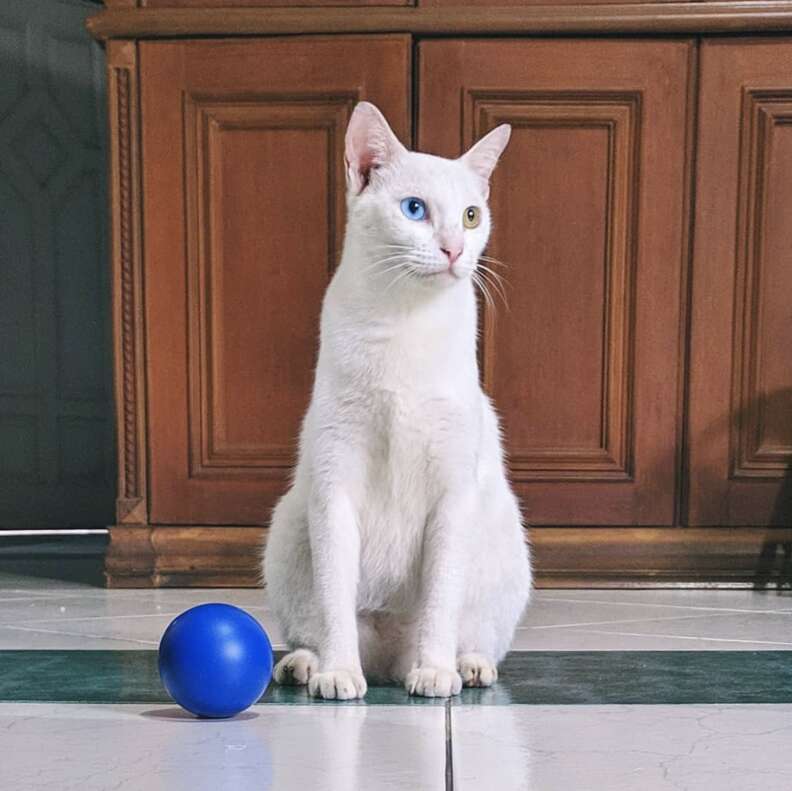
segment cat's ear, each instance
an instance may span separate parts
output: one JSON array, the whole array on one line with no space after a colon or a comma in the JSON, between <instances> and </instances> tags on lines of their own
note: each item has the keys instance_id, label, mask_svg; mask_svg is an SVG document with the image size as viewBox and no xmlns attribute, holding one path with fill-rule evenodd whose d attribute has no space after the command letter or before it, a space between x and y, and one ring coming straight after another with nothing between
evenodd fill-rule
<instances>
[{"instance_id":1,"label":"cat's ear","mask_svg":"<svg viewBox=\"0 0 792 791\"><path fill-rule=\"evenodd\" d=\"M489 195L489 181L492 173L501 155L509 141L512 127L508 124L502 124L489 132L476 143L461 157L461 161L468 165L483 181L485 197Z\"/></svg>"},{"instance_id":2,"label":"cat's ear","mask_svg":"<svg viewBox=\"0 0 792 791\"><path fill-rule=\"evenodd\" d=\"M354 109L347 128L345 143L345 160L348 186L355 194L359 194L369 183L372 171L390 162L406 150L391 129L383 115L376 106L368 102L359 102Z\"/></svg>"}]
</instances>

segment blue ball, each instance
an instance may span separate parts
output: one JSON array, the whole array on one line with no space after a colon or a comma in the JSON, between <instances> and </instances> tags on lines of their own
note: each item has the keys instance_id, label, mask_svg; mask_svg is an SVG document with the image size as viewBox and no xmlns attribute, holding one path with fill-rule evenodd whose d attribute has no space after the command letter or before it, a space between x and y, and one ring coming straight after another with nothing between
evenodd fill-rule
<instances>
[{"instance_id":1,"label":"blue ball","mask_svg":"<svg viewBox=\"0 0 792 791\"><path fill-rule=\"evenodd\" d=\"M241 712L257 701L264 692L271 678L273 665L273 653L267 634L255 618L241 608L221 603L209 603L194 607L177 616L166 629L159 646L159 671L163 684L174 700L187 710L201 717L226 718Z\"/></svg>"}]
</instances>

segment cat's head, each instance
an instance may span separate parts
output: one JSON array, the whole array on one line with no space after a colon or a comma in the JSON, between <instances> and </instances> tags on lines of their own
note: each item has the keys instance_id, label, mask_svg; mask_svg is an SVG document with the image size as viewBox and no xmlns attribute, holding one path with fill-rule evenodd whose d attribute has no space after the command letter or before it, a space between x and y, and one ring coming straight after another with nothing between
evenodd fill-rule
<instances>
[{"instance_id":1,"label":"cat's head","mask_svg":"<svg viewBox=\"0 0 792 791\"><path fill-rule=\"evenodd\" d=\"M423 288L449 285L472 276L489 237L491 224L488 203L490 176L510 137L511 128L504 124L489 132L457 160L407 150L394 134L381 112L369 102L361 102L355 108L347 128L345 155L347 179L348 231L355 234L366 254L366 277L376 277L385 286L399 278L404 284L420 284Z\"/></svg>"}]
</instances>

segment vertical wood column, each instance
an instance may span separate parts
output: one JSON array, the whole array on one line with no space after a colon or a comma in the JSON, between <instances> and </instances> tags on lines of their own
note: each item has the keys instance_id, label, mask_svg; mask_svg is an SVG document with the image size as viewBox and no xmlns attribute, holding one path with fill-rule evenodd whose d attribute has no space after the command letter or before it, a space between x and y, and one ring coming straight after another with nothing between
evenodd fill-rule
<instances>
[{"instance_id":1,"label":"vertical wood column","mask_svg":"<svg viewBox=\"0 0 792 791\"><path fill-rule=\"evenodd\" d=\"M142 259L141 244L140 139L139 91L136 42L130 41L111 41L107 45L110 143L114 350L115 368L114 372L117 430L118 474L118 492L116 506L116 522L120 525L145 525L148 520L147 497L145 371Z\"/></svg>"}]
</instances>

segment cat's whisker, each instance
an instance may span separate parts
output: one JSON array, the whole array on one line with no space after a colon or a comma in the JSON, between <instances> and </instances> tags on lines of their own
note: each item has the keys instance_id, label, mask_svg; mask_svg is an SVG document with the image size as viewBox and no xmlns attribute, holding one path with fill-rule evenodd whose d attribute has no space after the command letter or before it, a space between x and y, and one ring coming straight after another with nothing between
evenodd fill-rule
<instances>
[{"instance_id":1,"label":"cat's whisker","mask_svg":"<svg viewBox=\"0 0 792 791\"><path fill-rule=\"evenodd\" d=\"M494 277L503 285L509 285L507 280L499 273L489 267L485 264L478 262L477 269L487 272Z\"/></svg>"},{"instance_id":2,"label":"cat's whisker","mask_svg":"<svg viewBox=\"0 0 792 791\"><path fill-rule=\"evenodd\" d=\"M496 307L492 298L485 286L480 281L476 281L488 307L495 313L496 311Z\"/></svg>"},{"instance_id":3,"label":"cat's whisker","mask_svg":"<svg viewBox=\"0 0 792 791\"><path fill-rule=\"evenodd\" d=\"M361 270L364 275L374 270L379 268L385 264L393 264L395 261L397 265L401 265L404 260L404 255L400 253L386 256L380 259L370 263Z\"/></svg>"},{"instance_id":4,"label":"cat's whisker","mask_svg":"<svg viewBox=\"0 0 792 791\"><path fill-rule=\"evenodd\" d=\"M480 260L483 260L493 264L501 266L505 268L509 268L509 265L498 259L484 255L479 256Z\"/></svg>"},{"instance_id":5,"label":"cat's whisker","mask_svg":"<svg viewBox=\"0 0 792 791\"><path fill-rule=\"evenodd\" d=\"M379 267L373 267L367 270L364 270L364 274L372 273L372 269L379 269L372 274L375 276L383 274L405 266L404 261L400 260L394 263L390 261L390 264L384 268L380 269Z\"/></svg>"},{"instance_id":6,"label":"cat's whisker","mask_svg":"<svg viewBox=\"0 0 792 791\"><path fill-rule=\"evenodd\" d=\"M477 274L490 285L491 285L498 295L507 311L509 311L509 306L507 296L503 287L497 280L492 279L492 273L482 269Z\"/></svg>"},{"instance_id":7,"label":"cat's whisker","mask_svg":"<svg viewBox=\"0 0 792 791\"><path fill-rule=\"evenodd\" d=\"M388 292L396 283L404 280L412 275L412 273L409 266L405 266L402 272L398 273L390 282L383 291L383 295L387 294Z\"/></svg>"},{"instance_id":8,"label":"cat's whisker","mask_svg":"<svg viewBox=\"0 0 792 791\"><path fill-rule=\"evenodd\" d=\"M493 299L482 279L478 273L474 271L472 274L472 280L478 287L484 297L487 304L494 312L497 310Z\"/></svg>"},{"instance_id":9,"label":"cat's whisker","mask_svg":"<svg viewBox=\"0 0 792 791\"><path fill-rule=\"evenodd\" d=\"M507 310L509 309L506 291L505 287L509 284L503 277L483 264L479 264L478 269L482 277L485 277L493 286L497 291L501 298Z\"/></svg>"}]
</instances>

